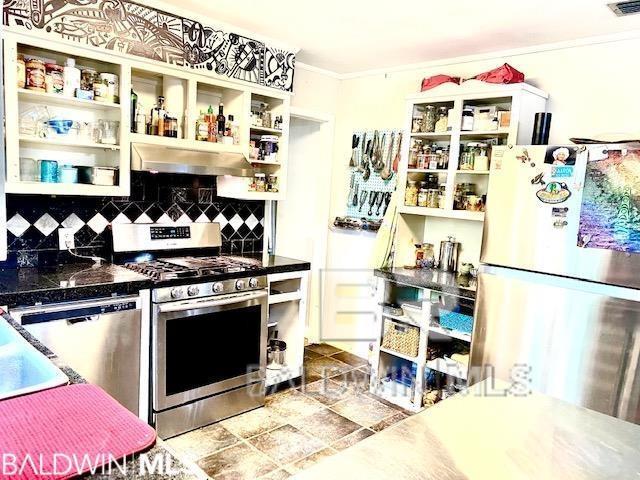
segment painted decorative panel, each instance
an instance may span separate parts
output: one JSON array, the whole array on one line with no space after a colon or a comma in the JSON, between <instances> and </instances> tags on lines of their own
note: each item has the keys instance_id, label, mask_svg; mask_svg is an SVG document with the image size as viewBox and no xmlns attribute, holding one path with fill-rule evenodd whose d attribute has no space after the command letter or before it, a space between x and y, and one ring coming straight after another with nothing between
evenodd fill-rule
<instances>
[{"instance_id":1,"label":"painted decorative panel","mask_svg":"<svg viewBox=\"0 0 640 480\"><path fill-rule=\"evenodd\" d=\"M271 47L259 41L230 32L223 31L196 21L126 0L3 0L3 25L44 31L60 39L189 68L212 71L219 75L285 91L292 91L295 59L295 53Z\"/></svg>"}]
</instances>

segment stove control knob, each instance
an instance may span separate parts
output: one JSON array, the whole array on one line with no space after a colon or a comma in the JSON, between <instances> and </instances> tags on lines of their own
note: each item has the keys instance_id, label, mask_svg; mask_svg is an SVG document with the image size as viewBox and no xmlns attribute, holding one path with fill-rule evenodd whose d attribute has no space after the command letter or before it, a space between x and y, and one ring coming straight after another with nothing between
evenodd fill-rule
<instances>
[{"instance_id":1,"label":"stove control knob","mask_svg":"<svg viewBox=\"0 0 640 480\"><path fill-rule=\"evenodd\" d=\"M196 286L189 286L187 290L187 294L190 296L195 296L199 294L199 288Z\"/></svg>"},{"instance_id":2,"label":"stove control knob","mask_svg":"<svg viewBox=\"0 0 640 480\"><path fill-rule=\"evenodd\" d=\"M221 293L224 291L224 287L223 283L219 282L218 282L214 284L213 283L212 291L215 293Z\"/></svg>"},{"instance_id":3,"label":"stove control knob","mask_svg":"<svg viewBox=\"0 0 640 480\"><path fill-rule=\"evenodd\" d=\"M258 283L259 283L257 278L251 278L249 281L249 285L251 288L255 288L258 287Z\"/></svg>"},{"instance_id":4,"label":"stove control knob","mask_svg":"<svg viewBox=\"0 0 640 480\"><path fill-rule=\"evenodd\" d=\"M180 288L173 288L171 291L171 298L174 299L178 299L182 297L183 295L183 290Z\"/></svg>"},{"instance_id":5,"label":"stove control knob","mask_svg":"<svg viewBox=\"0 0 640 480\"><path fill-rule=\"evenodd\" d=\"M241 290L245 288L245 281L243 280L237 280L235 284L236 291L237 290Z\"/></svg>"}]
</instances>

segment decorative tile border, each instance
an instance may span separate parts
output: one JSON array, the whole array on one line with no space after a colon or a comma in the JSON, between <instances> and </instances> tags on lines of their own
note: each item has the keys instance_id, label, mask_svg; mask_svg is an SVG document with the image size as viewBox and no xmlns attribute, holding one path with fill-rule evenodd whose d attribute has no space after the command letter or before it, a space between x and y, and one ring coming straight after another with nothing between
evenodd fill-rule
<instances>
[{"instance_id":1,"label":"decorative tile border","mask_svg":"<svg viewBox=\"0 0 640 480\"><path fill-rule=\"evenodd\" d=\"M284 91L292 91L295 59L295 53L271 47L259 41L230 32L225 32L199 22L127 0L97 0L80 2L69 0L4 0L3 15L3 25L30 30L42 30L55 38L194 69L204 69L226 77L245 81Z\"/></svg>"}]
</instances>

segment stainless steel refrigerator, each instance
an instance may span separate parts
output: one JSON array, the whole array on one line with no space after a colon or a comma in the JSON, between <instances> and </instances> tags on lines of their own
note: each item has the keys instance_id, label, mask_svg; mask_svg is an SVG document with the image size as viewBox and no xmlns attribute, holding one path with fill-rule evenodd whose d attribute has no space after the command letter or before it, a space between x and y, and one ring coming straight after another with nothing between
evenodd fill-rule
<instances>
[{"instance_id":1,"label":"stainless steel refrigerator","mask_svg":"<svg viewBox=\"0 0 640 480\"><path fill-rule=\"evenodd\" d=\"M592 409L636 423L640 420L640 144L619 145L499 147L493 152L479 274L470 377L472 383L492 375L504 380L515 379L517 384Z\"/></svg>"}]
</instances>

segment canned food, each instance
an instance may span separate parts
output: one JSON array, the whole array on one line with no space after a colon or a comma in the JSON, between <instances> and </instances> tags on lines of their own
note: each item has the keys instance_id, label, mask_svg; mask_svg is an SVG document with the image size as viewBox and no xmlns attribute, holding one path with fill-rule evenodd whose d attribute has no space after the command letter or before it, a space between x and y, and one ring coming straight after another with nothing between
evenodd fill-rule
<instances>
[{"instance_id":1,"label":"canned food","mask_svg":"<svg viewBox=\"0 0 640 480\"><path fill-rule=\"evenodd\" d=\"M46 71L44 62L41 60L32 58L27 60L25 65L26 73L26 88L32 90L44 92L45 90Z\"/></svg>"},{"instance_id":2,"label":"canned food","mask_svg":"<svg viewBox=\"0 0 640 480\"><path fill-rule=\"evenodd\" d=\"M58 65L54 63L46 63L45 68L47 77L50 77L49 85L50 90L46 90L59 94L63 93L64 85L64 70L63 66Z\"/></svg>"}]
</instances>

